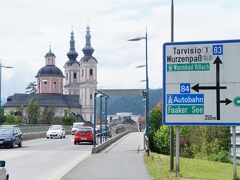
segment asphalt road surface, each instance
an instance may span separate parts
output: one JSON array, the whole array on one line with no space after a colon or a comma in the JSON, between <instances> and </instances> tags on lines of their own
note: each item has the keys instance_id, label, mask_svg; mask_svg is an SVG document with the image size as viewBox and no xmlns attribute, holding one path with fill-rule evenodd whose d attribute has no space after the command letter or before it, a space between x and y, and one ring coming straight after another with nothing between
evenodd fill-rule
<instances>
[{"instance_id":1,"label":"asphalt road surface","mask_svg":"<svg viewBox=\"0 0 240 180\"><path fill-rule=\"evenodd\" d=\"M8 172L10 176L10 180L58 180L82 160L87 157L91 154L92 146L91 144L74 145L72 136L66 136L66 139L48 139L44 138L38 139L33 140L23 141L23 147L21 148L16 147L13 149L0 148L0 159L6 161L6 167Z\"/></svg>"}]
</instances>

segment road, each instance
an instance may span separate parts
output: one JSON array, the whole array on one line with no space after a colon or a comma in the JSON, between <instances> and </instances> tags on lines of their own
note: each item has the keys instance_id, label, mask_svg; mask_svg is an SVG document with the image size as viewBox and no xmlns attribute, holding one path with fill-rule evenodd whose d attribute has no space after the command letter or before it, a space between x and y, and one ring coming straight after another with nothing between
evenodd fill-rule
<instances>
[{"instance_id":1,"label":"road","mask_svg":"<svg viewBox=\"0 0 240 180\"><path fill-rule=\"evenodd\" d=\"M7 149L3 148L0 149L0 160L6 160L6 167L9 173L11 180L29 180L27 179L36 180L58 180L65 174L75 166L82 160L87 157L91 154L92 146L88 144L78 145L74 145L73 142L72 136L66 136L66 139L48 139L44 138L32 140L24 141L22 148Z\"/></svg>"}]
</instances>

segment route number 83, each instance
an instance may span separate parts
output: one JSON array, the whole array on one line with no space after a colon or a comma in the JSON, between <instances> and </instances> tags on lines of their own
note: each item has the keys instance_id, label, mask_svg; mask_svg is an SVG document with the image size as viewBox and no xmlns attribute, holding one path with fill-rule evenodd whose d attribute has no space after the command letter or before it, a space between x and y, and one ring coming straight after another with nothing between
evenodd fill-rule
<instances>
[{"instance_id":1,"label":"route number 83","mask_svg":"<svg viewBox=\"0 0 240 180\"><path fill-rule=\"evenodd\" d=\"M223 45L213 45L213 55L223 55Z\"/></svg>"}]
</instances>

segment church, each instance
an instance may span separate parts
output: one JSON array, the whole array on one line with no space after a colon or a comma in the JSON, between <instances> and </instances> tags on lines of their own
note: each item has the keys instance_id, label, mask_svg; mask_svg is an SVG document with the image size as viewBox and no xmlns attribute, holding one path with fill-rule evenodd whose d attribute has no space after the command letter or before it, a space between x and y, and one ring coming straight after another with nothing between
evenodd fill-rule
<instances>
[{"instance_id":1,"label":"church","mask_svg":"<svg viewBox=\"0 0 240 180\"><path fill-rule=\"evenodd\" d=\"M85 121L89 121L93 122L93 113L94 115L93 101L94 93L97 89L97 66L98 62L93 55L94 50L91 45L90 27L87 26L86 34L85 39L86 37L85 47L82 49L83 55L78 61L77 59L79 54L76 52L75 48L74 31L71 32L70 43L70 48L67 54L68 60L64 65L64 73L55 65L56 57L52 50L50 45L49 52L45 56L45 65L38 71L36 76L37 80L37 94L19 94L17 93L7 98L7 101L4 105L4 114L9 114L12 112L16 112L19 107L23 107L23 114L27 115L26 114L26 108L28 104L31 100L37 100L40 106L40 115L45 107L54 107L54 117L63 117L65 112L77 114L80 114Z\"/></svg>"}]
</instances>

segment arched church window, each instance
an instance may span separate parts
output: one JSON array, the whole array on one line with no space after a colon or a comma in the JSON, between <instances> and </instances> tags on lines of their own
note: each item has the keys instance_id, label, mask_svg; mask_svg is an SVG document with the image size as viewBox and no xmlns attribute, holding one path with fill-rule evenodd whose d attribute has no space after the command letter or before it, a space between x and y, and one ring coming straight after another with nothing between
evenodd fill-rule
<instances>
[{"instance_id":1,"label":"arched church window","mask_svg":"<svg viewBox=\"0 0 240 180\"><path fill-rule=\"evenodd\" d=\"M53 81L53 86L56 90L56 84L58 83L54 82Z\"/></svg>"},{"instance_id":2,"label":"arched church window","mask_svg":"<svg viewBox=\"0 0 240 180\"><path fill-rule=\"evenodd\" d=\"M82 69L82 78L84 75L84 69Z\"/></svg>"},{"instance_id":3,"label":"arched church window","mask_svg":"<svg viewBox=\"0 0 240 180\"><path fill-rule=\"evenodd\" d=\"M90 94L90 99L92 99L92 94Z\"/></svg>"},{"instance_id":4,"label":"arched church window","mask_svg":"<svg viewBox=\"0 0 240 180\"><path fill-rule=\"evenodd\" d=\"M93 74L93 69L90 69L90 76L94 75Z\"/></svg>"},{"instance_id":5,"label":"arched church window","mask_svg":"<svg viewBox=\"0 0 240 180\"><path fill-rule=\"evenodd\" d=\"M78 78L77 77L77 73L75 71L73 75L74 79Z\"/></svg>"}]
</instances>

